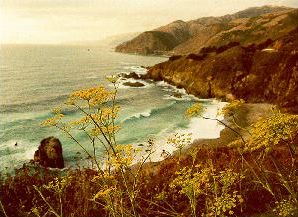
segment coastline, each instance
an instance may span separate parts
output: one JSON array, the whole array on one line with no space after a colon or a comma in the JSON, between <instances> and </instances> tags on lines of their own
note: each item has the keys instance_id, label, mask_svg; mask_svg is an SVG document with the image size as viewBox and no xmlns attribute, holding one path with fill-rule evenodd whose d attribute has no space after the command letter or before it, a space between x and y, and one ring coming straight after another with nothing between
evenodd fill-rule
<instances>
[{"instance_id":1,"label":"coastline","mask_svg":"<svg viewBox=\"0 0 298 217\"><path fill-rule=\"evenodd\" d=\"M213 131L217 131L208 139L204 138L204 136L207 137L206 135L202 135L203 137L197 135L192 138L192 143L183 149L185 151L189 150L199 145L206 145L211 147L216 146L221 146L227 144L235 139L235 135L229 130L222 126L218 126L217 129L210 129ZM165 134L158 135L164 139L158 140L154 147L155 151L150 160L152 162L159 162L165 160L161 155L164 150L171 156L175 156L177 153L177 148L174 148L171 144L167 144L167 140L166 136L169 136L176 133L188 133L190 130L192 134L196 134L196 128L199 128L198 124L199 120L196 124L193 117L186 129L180 130ZM173 85L165 81L149 81L149 82L145 80L142 82L146 83L144 89L148 86L154 85L161 86L169 89L169 94L168 98L171 98L177 101L182 100L189 100L208 101L212 101L217 105L217 109L225 105L225 103L213 98L214 99L201 99L193 95L188 93L184 88L180 88ZM146 75L148 72L148 68L140 66L135 68L134 73L141 77ZM227 118L221 117L217 117L229 124L230 124ZM129 78L126 80L139 81L139 78ZM221 125L215 121L211 121L213 125ZM210 115L214 117L216 116L216 110ZM73 169L73 166L64 168L67 169ZM173 95L176 93L179 94L179 97ZM209 125L208 120L205 125L205 126ZM34 153L33 148L30 153ZM142 114L148 116L151 114ZM251 104L256 106L259 104ZM142 86L137 88L143 88ZM129 88L128 86L124 88ZM267 112L263 112L264 114Z\"/></svg>"},{"instance_id":2,"label":"coastline","mask_svg":"<svg viewBox=\"0 0 298 217\"><path fill-rule=\"evenodd\" d=\"M165 167L176 164L179 160L187 164L191 164L190 163L188 158L199 151L203 150L203 152L208 151L221 152L217 150L224 150L229 149L228 144L240 138L238 135L226 127L220 132L220 136L218 138L210 139L199 139L194 141L188 146L184 148L180 154L178 150L174 151L170 156L166 158L156 162L146 162L144 169L146 175L154 176L158 176L159 173L164 170L164 166ZM273 105L268 103L246 103L238 110L237 114L239 118L239 125L246 129L251 125L255 123L258 119L266 117L270 114L271 109ZM228 117L224 117L222 121L233 128L236 126L232 122ZM242 130L242 132L245 138L246 134ZM226 153L222 153L223 155Z\"/></svg>"},{"instance_id":3,"label":"coastline","mask_svg":"<svg viewBox=\"0 0 298 217\"><path fill-rule=\"evenodd\" d=\"M175 83L164 79L160 80L150 76L150 68L145 72L140 73L136 72L132 72L125 75L129 79L132 81L140 81L146 82L151 81L146 85L152 85L152 81L156 85L160 85L171 88L173 89L173 93L177 93L181 94L181 99L186 98L194 99L200 101L206 100L206 101L210 100L217 101L218 103L222 102L221 107L219 104L218 109L222 108L226 103L219 98L203 99L193 93L189 93L185 88L175 85ZM265 103L247 103L238 111L239 121L239 125L246 128L256 122L258 118L265 117L269 114L270 109L272 108L273 104ZM238 138L238 135L233 132L229 129L223 126L223 127L219 132L218 136L214 138L198 138L194 139L192 143L184 148L182 152L186 153L194 149L198 146L207 146L211 148L227 146L231 142L232 142ZM154 146L157 147L157 152L151 160L152 164L153 162L157 163L167 159L161 157L160 154L164 149L168 153L170 158L175 157L178 153L178 149L166 143L166 138L165 140L160 142ZM237 128L228 117L221 116L217 118L233 128ZM222 125L215 120L214 119L210 121L222 126ZM190 131L195 131L196 129L187 128ZM210 116L216 117L216 113ZM180 100L178 97L174 100ZM168 95L170 97L176 97ZM151 67L152 68L156 66Z\"/></svg>"},{"instance_id":4,"label":"coastline","mask_svg":"<svg viewBox=\"0 0 298 217\"><path fill-rule=\"evenodd\" d=\"M154 198L161 193L168 190L169 185L177 173L182 168L188 168L199 165L208 168L208 163L211 163L219 171L228 171L230 167L241 173L239 158L239 154L237 148L229 147L228 144L238 139L238 135L226 127L220 131L218 138L208 139L198 139L184 148L181 152L171 148L171 154L164 159L161 159L160 152L165 149L165 145L171 146L164 140L162 145L156 144L155 148L158 149L155 158L150 160L143 164L138 162L133 162L129 167L129 171L138 172L141 165L140 178L141 185L140 190L146 199ZM96 177L97 171L94 167L69 167L61 169L55 169L47 168L34 164L28 164L16 170L16 176L12 177L12 182L7 184L15 186L18 182L18 178L25 180L36 180L29 174L47 174L50 178L65 177L71 174L79 178L88 177L93 180L92 177ZM270 114L272 104L262 103L247 103L237 110L238 123L242 128L246 128L257 121L260 118ZM246 208L243 216L252 216L256 213L261 213L266 211L262 205L260 210L254 204L256 194L257 197L265 195L265 204L271 203L272 199L264 189L251 187L251 181L254 176L249 176L243 183L245 188L249 190L246 196L245 204ZM165 86L170 86L174 89L173 93L178 91L181 95L178 97L170 93L170 97L174 97L176 101L194 98L200 101L196 96L188 94L183 88L179 88L162 81L159 85ZM236 128L232 121L229 117L222 117L220 120L231 127ZM151 115L149 111L138 115L147 117ZM158 83L152 81L145 85L158 85ZM73 183L76 189L81 189L81 182L78 186ZM35 179L42 179L41 183L45 182L44 177L41 176ZM171 201L175 204L180 203L180 199ZM95 194L90 189L91 195L86 198L89 198ZM219 103L219 100L213 98L212 101ZM147 203L143 207L150 207ZM240 212L238 209L237 213L242 213L242 207ZM202 99L203 102L211 99ZM181 211L187 213L187 209ZM9 199L10 192L7 193ZM87 184L89 181L84 179ZM262 201L257 200L258 204ZM24 177L27 172L28 176ZM197 128L194 125L194 130ZM182 203L188 204L183 201ZM245 129L242 133L245 133Z\"/></svg>"},{"instance_id":5,"label":"coastline","mask_svg":"<svg viewBox=\"0 0 298 217\"><path fill-rule=\"evenodd\" d=\"M141 66L150 66L165 60L165 58L155 57L148 57L130 56L109 51L105 48L98 47L74 46L55 46L51 47L43 46L29 46L13 47L7 46L3 51L3 57L7 60L3 66L3 75L0 79L6 83L1 89L2 102L0 108L1 112L0 155L2 166L0 170L5 173L21 167L25 163L31 160L41 140L50 136L54 136L62 141L63 145L64 155L68 162L72 161L78 151L63 133L54 129L40 127L40 122L45 119L49 118L52 114L52 109L63 104L69 94L76 90L90 87L102 84L106 85L106 75L113 73L129 72L131 70L142 70ZM139 96L139 92L143 91L148 98L151 92L154 94L159 91L150 89L139 90L135 89L125 90L120 90L126 94L120 95L119 102L123 108L125 107L128 111L124 116L130 116L134 115L134 108L138 105L138 109L135 109L136 113L146 111L146 107ZM131 126L140 120L135 120L127 124ZM24 75L24 79L16 79L20 75ZM162 105L161 99L155 104ZM28 61L23 62L23 58L28 58ZM39 55L42 50L45 55ZM121 136L124 142L126 136ZM14 51L20 55L14 55ZM18 146L14 146L17 141ZM155 102L152 100L153 107Z\"/></svg>"},{"instance_id":6,"label":"coastline","mask_svg":"<svg viewBox=\"0 0 298 217\"><path fill-rule=\"evenodd\" d=\"M208 140L213 141L221 138L221 132L226 128L215 120L206 120L200 117L192 117L189 121L189 123L186 129L177 129L170 132L165 132L170 130L165 128L163 132L160 133L156 136L160 138L153 145L154 152L150 158L150 162L159 162L164 160L166 158L161 154L165 152L167 156L172 156L177 152L178 148L175 148L172 144L168 144L167 140L169 136L173 136L175 134L191 134L190 138L192 142L187 146L183 148L188 149L199 141L203 141ZM120 73L121 81L119 87L122 88L131 88L129 87L124 87L123 83L127 81L134 82L142 81L144 85L143 87L136 87L141 89L153 85L160 86L166 89L170 93L165 97L168 99L172 99L176 101L184 100L188 101L193 100L199 102L204 102L211 103L207 105L208 110L203 115L210 118L217 118L220 120L225 121L225 117L216 113L228 103L215 98L206 99L202 99L192 94L187 92L184 88L180 88L165 81L156 81L145 79L141 79L148 74L148 69L144 68L142 70L137 70L126 74ZM150 116L150 112L142 115ZM133 145L137 147L138 143ZM180 115L184 116L184 113ZM137 157L138 160L141 157Z\"/></svg>"},{"instance_id":7,"label":"coastline","mask_svg":"<svg viewBox=\"0 0 298 217\"><path fill-rule=\"evenodd\" d=\"M245 129L247 128L256 122L259 118L263 118L269 115L271 110L273 106L272 104L262 103L246 103L241 107L237 113L239 125ZM210 139L198 140L193 143L190 148L194 148L201 145L207 145L211 148L222 147L226 146L237 139L239 139L239 136L228 128L224 128L221 132L220 137L216 139ZM237 127L233 123L229 117L225 117L223 121L225 123L235 129L237 129ZM242 132L245 138L247 135L245 134L247 134L244 130L240 130L241 134Z\"/></svg>"},{"instance_id":8,"label":"coastline","mask_svg":"<svg viewBox=\"0 0 298 217\"><path fill-rule=\"evenodd\" d=\"M261 6L260 2L241 3L201 2L142 2L101 2L25 3L3 3L7 26L1 48L0 83L4 83L0 93L0 217L52 217L257 217L298 216L298 8L289 0L278 6L272 1L274 5Z\"/></svg>"},{"instance_id":9,"label":"coastline","mask_svg":"<svg viewBox=\"0 0 298 217\"><path fill-rule=\"evenodd\" d=\"M255 123L259 118L263 118L269 115L271 110L273 106L272 104L264 103L246 103L241 107L237 113L238 118L239 122L238 124L245 129ZM195 140L188 146L183 149L183 154L189 154L195 149L203 146L210 149L222 147L226 147L230 143L234 141L240 137L231 130L226 127L220 131L220 135L218 138L208 139L199 139ZM238 129L233 123L229 117L224 117L222 120L224 123L235 129ZM176 157L179 153L175 150L171 156ZM240 130L244 137L248 136L244 130Z\"/></svg>"},{"instance_id":10,"label":"coastline","mask_svg":"<svg viewBox=\"0 0 298 217\"><path fill-rule=\"evenodd\" d=\"M167 143L168 138L177 135L185 135L189 134L189 138L191 139L191 143L182 149L187 149L198 141L203 140L215 140L220 138L221 134L225 127L216 121L214 120L206 120L202 118L198 117L194 117L189 120L189 123L186 129L177 129L171 132L161 133L160 136L162 139L158 140L154 146L155 151L152 156L150 160L152 162L156 162L163 161L166 157L162 155L164 151L168 156L176 155L179 149L175 147L171 144ZM209 105L209 111L205 113L205 117L213 118L217 117L220 120L224 120L224 116L217 116L217 111L226 105L226 102L215 101L215 103L213 99L212 103L214 103L213 108ZM185 114L180 114L183 115Z\"/></svg>"}]
</instances>

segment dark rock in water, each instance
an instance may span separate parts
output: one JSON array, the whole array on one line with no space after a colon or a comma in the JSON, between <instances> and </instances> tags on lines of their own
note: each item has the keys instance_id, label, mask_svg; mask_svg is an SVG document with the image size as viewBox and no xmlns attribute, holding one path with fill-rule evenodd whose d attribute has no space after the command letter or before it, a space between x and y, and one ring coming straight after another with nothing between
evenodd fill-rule
<instances>
[{"instance_id":1,"label":"dark rock in water","mask_svg":"<svg viewBox=\"0 0 298 217\"><path fill-rule=\"evenodd\" d=\"M126 79L131 78L136 79L140 79L140 75L138 75L138 74L134 72L131 72L128 74L123 73L122 76L124 78L128 78Z\"/></svg>"},{"instance_id":2,"label":"dark rock in water","mask_svg":"<svg viewBox=\"0 0 298 217\"><path fill-rule=\"evenodd\" d=\"M123 83L123 85L133 87L141 87L145 86L143 83L139 82L127 82Z\"/></svg>"},{"instance_id":3,"label":"dark rock in water","mask_svg":"<svg viewBox=\"0 0 298 217\"><path fill-rule=\"evenodd\" d=\"M41 166L55 168L64 168L64 161L62 153L62 147L61 143L58 138L53 137L49 137L42 140L38 149L35 153L34 156L34 162L38 162Z\"/></svg>"},{"instance_id":4,"label":"dark rock in water","mask_svg":"<svg viewBox=\"0 0 298 217\"><path fill-rule=\"evenodd\" d=\"M183 95L180 93L178 92L176 92L172 94L173 97L178 98L182 98Z\"/></svg>"}]
</instances>

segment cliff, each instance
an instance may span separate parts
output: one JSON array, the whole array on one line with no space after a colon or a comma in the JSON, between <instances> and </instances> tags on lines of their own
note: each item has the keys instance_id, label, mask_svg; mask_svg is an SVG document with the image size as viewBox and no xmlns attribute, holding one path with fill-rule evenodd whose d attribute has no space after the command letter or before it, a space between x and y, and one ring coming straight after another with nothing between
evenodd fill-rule
<instances>
[{"instance_id":1,"label":"cliff","mask_svg":"<svg viewBox=\"0 0 298 217\"><path fill-rule=\"evenodd\" d=\"M219 17L206 17L186 22L179 20L153 30L142 33L131 40L118 45L115 49L118 52L144 54L179 54L198 53L203 47L212 46L222 46L235 41L239 42L243 45L247 45L251 43L259 43L269 38L276 39L288 33L296 28L298 24L298 10L284 7L265 6L263 7L256 7L247 9L231 15L227 15Z\"/></svg>"},{"instance_id":2,"label":"cliff","mask_svg":"<svg viewBox=\"0 0 298 217\"><path fill-rule=\"evenodd\" d=\"M156 80L164 80L178 87L185 88L187 92L203 98L207 98L214 97L227 99L238 98L242 98L249 102L268 102L275 103L294 111L298 111L298 28L285 36L275 40L268 40L257 45L243 46L238 43L231 43L227 46L203 48L201 54L192 54L181 56L171 56L168 61L158 64L150 68L147 74L142 78L148 78Z\"/></svg>"}]
</instances>

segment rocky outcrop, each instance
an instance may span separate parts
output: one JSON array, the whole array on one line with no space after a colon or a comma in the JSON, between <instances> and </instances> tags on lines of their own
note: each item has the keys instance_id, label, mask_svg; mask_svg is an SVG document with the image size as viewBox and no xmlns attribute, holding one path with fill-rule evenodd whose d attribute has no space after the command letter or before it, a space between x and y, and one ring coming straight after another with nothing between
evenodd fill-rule
<instances>
[{"instance_id":1,"label":"rocky outcrop","mask_svg":"<svg viewBox=\"0 0 298 217\"><path fill-rule=\"evenodd\" d=\"M263 102L263 101L275 103L294 111L298 111L298 28L287 35L276 40L268 40L258 45L242 46L236 44L224 48L220 47L210 49L206 49L207 53L189 55L172 58L165 62L153 66L143 78L148 78L156 80L163 80L178 87L184 87L187 92L203 98L207 98L214 97L226 99L237 98L242 98L249 102Z\"/></svg>"},{"instance_id":2,"label":"rocky outcrop","mask_svg":"<svg viewBox=\"0 0 298 217\"><path fill-rule=\"evenodd\" d=\"M119 75L123 78L127 79L131 78L135 79L139 79L142 77L140 75L135 72L131 72L129 73L122 73Z\"/></svg>"},{"instance_id":3,"label":"rocky outcrop","mask_svg":"<svg viewBox=\"0 0 298 217\"><path fill-rule=\"evenodd\" d=\"M41 166L55 168L64 168L64 161L62 153L62 147L61 143L58 138L53 137L50 137L43 139L40 144L40 145L34 155L34 162L39 163Z\"/></svg>"},{"instance_id":4,"label":"rocky outcrop","mask_svg":"<svg viewBox=\"0 0 298 217\"><path fill-rule=\"evenodd\" d=\"M263 7L256 7L247 9L231 15L227 15L220 17L206 17L186 22L179 20L153 30L143 33L131 40L120 45L114 49L118 52L144 54L181 54L198 53L203 47L214 46L222 46L235 41L245 45L252 43L259 43L270 38L274 40L288 33L296 28L298 24L298 10L284 7L265 6Z\"/></svg>"},{"instance_id":5,"label":"rocky outcrop","mask_svg":"<svg viewBox=\"0 0 298 217\"><path fill-rule=\"evenodd\" d=\"M131 87L142 87L146 85L140 82L124 82L123 85Z\"/></svg>"}]
</instances>

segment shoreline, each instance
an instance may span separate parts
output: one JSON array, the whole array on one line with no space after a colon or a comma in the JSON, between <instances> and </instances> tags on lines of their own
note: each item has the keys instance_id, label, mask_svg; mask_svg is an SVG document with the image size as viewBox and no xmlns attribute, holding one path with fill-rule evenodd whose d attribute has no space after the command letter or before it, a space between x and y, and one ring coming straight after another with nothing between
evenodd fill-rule
<instances>
[{"instance_id":1,"label":"shoreline","mask_svg":"<svg viewBox=\"0 0 298 217\"><path fill-rule=\"evenodd\" d=\"M166 139L159 142L165 142L163 143L154 143L154 149L157 148L157 149L149 159L145 163L144 171L150 172L158 170L161 166L165 165L174 160L186 158L190 154L195 152L195 150L203 147L210 150L225 147L230 143L234 141L239 138L235 133L226 127L223 127L218 138L204 139L196 139L190 144L184 147L180 156L179 150L171 145L166 143ZM273 105L265 103L246 103L239 109L240 125L245 128L256 122L258 118L265 117L268 115ZM61 169L53 168L46 168L34 163L30 162L24 164L25 166L16 169L16 171L20 170L27 167L27 166L33 169L42 170L49 170L55 173L59 173L63 174L67 172L74 171L78 168L72 166ZM227 117L223 117L222 121L232 127L236 127L229 120ZM90 162L85 162L81 168L95 170L97 169L90 167L84 167L88 164L91 165ZM130 167L135 168L140 162L136 161L140 158L136 155L136 160ZM167 156L162 158L161 154L164 149L170 154ZM137 144L133 144L134 147L138 147ZM142 150L140 153L142 154Z\"/></svg>"},{"instance_id":2,"label":"shoreline","mask_svg":"<svg viewBox=\"0 0 298 217\"><path fill-rule=\"evenodd\" d=\"M168 167L168 165L176 164L176 162L180 160L184 162L184 161L188 161L189 157L194 153L201 149L206 150L214 150L224 148L222 149L228 148L228 144L234 141L239 138L236 133L235 133L226 127L222 130L221 130L219 138L211 139L200 139L196 140L188 146L183 149L180 156L179 150L174 151L170 156L162 160L155 162L149 162L145 163L144 170L147 175L156 176L164 167ZM239 110L238 114L240 118L240 123L239 123L242 127L246 128L253 124L260 118L267 117L270 113L273 104L265 103L245 103ZM229 119L228 117L224 117L223 121L231 127L235 127Z\"/></svg>"},{"instance_id":3,"label":"shoreline","mask_svg":"<svg viewBox=\"0 0 298 217\"><path fill-rule=\"evenodd\" d=\"M266 117L270 114L271 108L275 105L267 103L246 103L240 108L238 113L239 121L240 126L246 129L253 124L260 118ZM182 150L182 154L186 154L199 147L203 146L207 148L213 148L226 147L230 143L234 141L240 137L235 133L226 127L225 127L220 131L220 135L218 138L208 139L197 139L193 141L190 145L186 147ZM230 121L228 117L225 117L221 120L226 124L227 124L233 128L237 127ZM170 157L176 157L178 153L176 149ZM244 137L248 136L241 130L238 132L242 132Z\"/></svg>"},{"instance_id":4,"label":"shoreline","mask_svg":"<svg viewBox=\"0 0 298 217\"><path fill-rule=\"evenodd\" d=\"M167 138L175 134L185 134L190 133L192 134L191 139L192 140L191 144L183 148L187 148L190 147L198 141L203 140L215 140L220 138L221 134L225 127L216 121L214 120L206 120L202 118L198 117L192 117L189 121L189 123L186 129L175 129L173 132L162 132L157 135L159 137L154 145L155 150L153 154L150 158L150 162L159 162L165 159L162 155L163 151L169 156L173 156L179 149L172 146L174 145L167 143ZM148 82L148 79L143 79L142 76L146 76L148 72L148 68L140 67L144 69L141 71L134 71L124 74L123 73L119 74L121 77L122 82L120 83L120 87L123 82L127 81L136 82L141 81L145 82L145 87L137 87L140 88L145 88L148 86L154 85L166 88L169 93L168 98L173 98L176 102L182 100L194 100L200 102L210 102L207 107L209 109L209 113L204 116L214 118L216 117L220 120L226 119L221 115L217 116L217 111L223 108L227 103L215 98L206 99L200 98L192 94L187 92L184 88L180 88L176 86L165 81L152 81ZM209 126L209 130L204 127L196 131L197 128L200 128L200 125ZM175 97L175 94L179 94L179 97ZM137 144L133 144L133 146L137 147ZM213 131L211 135L209 131ZM206 135L207 132L210 135ZM212 108L214 106L217 108ZM163 129L165 131L168 129Z\"/></svg>"},{"instance_id":5,"label":"shoreline","mask_svg":"<svg viewBox=\"0 0 298 217\"><path fill-rule=\"evenodd\" d=\"M154 144L155 153L152 156L149 163L156 163L161 162L167 159L167 158L161 156L164 149L168 153L170 158L177 155L178 149L174 147L170 144L167 144L167 137L165 136L170 136L176 133L187 133L187 131L196 131L195 127L197 127L198 123L190 127L191 123L194 118L191 119L186 129L178 129L172 132L160 134L156 144ZM194 148L199 145L206 145L211 147L216 146L221 146L228 143L232 141L235 137L234 133L230 132L230 130L223 126L219 132L219 136L216 136L216 138L206 138L208 139L200 138L192 138L192 143L183 148L183 153ZM157 82L153 81L154 85L163 86L173 89L169 92L178 93L182 95L181 99L175 97L176 101L182 100L193 99L200 101L209 101L211 100L216 101L217 109L219 109L219 107L223 107L223 105L219 106L222 102L218 99L200 99L192 94L188 94L184 88L179 88L165 81ZM266 105L269 106L269 104L254 103L254 104L248 103L250 104L246 104L247 109L260 106L263 107ZM76 169L72 164L61 170L71 170ZM147 69L141 67L138 69L143 69L143 72L135 72L139 75L143 75ZM222 117L221 120L230 124L227 118ZM246 114L247 110L243 115L244 119L247 119L248 114ZM29 159L28 162L25 162L25 165L30 165L29 161L32 159ZM89 164L88 162L82 164L82 166ZM23 168L21 167L17 168L13 168L17 170ZM152 82L145 85L152 85ZM215 125L220 125L219 123L215 123ZM256 111L252 111L250 112L256 113ZM137 143L133 145L137 147ZM136 81L139 79L133 79ZM214 119L212 122L216 122ZM216 114L211 114L212 116ZM263 112L264 115L266 112Z\"/></svg>"},{"instance_id":6,"label":"shoreline","mask_svg":"<svg viewBox=\"0 0 298 217\"><path fill-rule=\"evenodd\" d=\"M260 118L261 118L265 117L269 115L273 104L265 103L245 103L239 110L238 114L239 125L244 128L246 129L254 123ZM211 147L220 147L228 145L228 143L232 142L240 137L235 133L229 129L225 127L221 132L220 137L216 139L208 139L198 140L194 142L190 148L195 148L196 146L203 145L208 145ZM227 124L233 128L237 128L236 127L229 119L230 118L225 117L223 121ZM238 130L243 133L244 137L248 136L242 131L244 130Z\"/></svg>"},{"instance_id":7,"label":"shoreline","mask_svg":"<svg viewBox=\"0 0 298 217\"><path fill-rule=\"evenodd\" d=\"M189 121L189 123L186 129L177 129L172 132L164 133L160 135L163 139L157 140L157 143L155 145L156 151L153 156L151 160L153 162L159 162L165 160L165 157L162 157L163 150L170 156L174 155L180 150L171 144L167 144L167 139L172 136L176 134L182 135L191 134L188 138L191 138L191 143L185 146L182 150L186 149L196 143L196 141L205 140L215 140L220 138L221 132L226 128L214 120L206 120L202 118L198 117L192 117ZM218 101L213 105L208 105L209 109L208 113L204 116L213 118L217 116L217 111L222 108L227 103ZM223 116L216 117L221 120L225 120ZM180 114L183 115L185 114Z\"/></svg>"}]
</instances>

